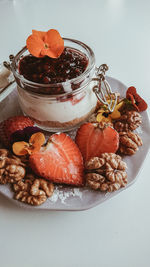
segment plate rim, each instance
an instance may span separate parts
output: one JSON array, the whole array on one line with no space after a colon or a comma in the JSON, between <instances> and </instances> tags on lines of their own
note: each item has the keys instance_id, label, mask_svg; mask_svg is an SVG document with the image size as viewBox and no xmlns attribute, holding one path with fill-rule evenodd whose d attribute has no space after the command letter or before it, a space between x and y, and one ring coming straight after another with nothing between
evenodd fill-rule
<instances>
[{"instance_id":1,"label":"plate rim","mask_svg":"<svg viewBox=\"0 0 150 267\"><path fill-rule=\"evenodd\" d=\"M146 150L144 159L143 159L141 167L139 168L137 173L134 179L123 188L112 193L106 193L98 192L100 195L101 193L105 195L105 197L94 202L92 204L86 205L83 208L82 205L79 209L79 207L75 208L75 207L68 208L64 206L64 208L56 208L52 206L50 207L42 207L42 205L38 206L32 206L24 203L20 203L20 201L16 200L12 197L9 197L8 195L1 191L1 186L9 187L12 185L0 185L0 194L1 194L8 199L18 207L21 208L33 210L37 210L56 211L82 211L90 209L99 205L106 201L111 199L123 191L127 189L134 184L137 180L141 171L142 171L144 164L148 157L150 150L150 138L149 141L147 145L147 149ZM114 81L121 85L126 89L128 88L124 83L117 79L111 76L106 76L107 79L113 82ZM148 124L148 129L150 134L150 122L149 118L148 113L147 111L144 111ZM53 203L54 205L55 207L55 203Z\"/></svg>"}]
</instances>

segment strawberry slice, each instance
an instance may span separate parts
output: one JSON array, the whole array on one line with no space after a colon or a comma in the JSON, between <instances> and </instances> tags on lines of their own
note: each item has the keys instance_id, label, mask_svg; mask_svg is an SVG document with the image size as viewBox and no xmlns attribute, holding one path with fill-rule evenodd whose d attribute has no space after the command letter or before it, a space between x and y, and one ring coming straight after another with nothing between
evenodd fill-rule
<instances>
[{"instance_id":1,"label":"strawberry slice","mask_svg":"<svg viewBox=\"0 0 150 267\"><path fill-rule=\"evenodd\" d=\"M83 185L83 159L80 151L77 146L74 142L69 136L64 133L60 133L58 134L54 134L50 137L46 146L40 151L32 154L29 159L29 163L34 172L38 175L52 181L56 183L60 183L76 185Z\"/></svg>"},{"instance_id":2,"label":"strawberry slice","mask_svg":"<svg viewBox=\"0 0 150 267\"><path fill-rule=\"evenodd\" d=\"M89 160L92 157L98 157L103 153L107 152L108 153L115 153L117 150L119 146L119 135L116 130L115 130L109 126L106 126L103 128L100 127L100 124L96 123L85 123L77 130L76 140L75 140L82 154L85 161Z\"/></svg>"},{"instance_id":3,"label":"strawberry slice","mask_svg":"<svg viewBox=\"0 0 150 267\"><path fill-rule=\"evenodd\" d=\"M32 121L29 117L23 116L13 116L15 117L11 117L0 123L0 139L4 145L8 147L10 144L11 135L15 132L19 130L22 130L27 127L35 125L34 124L33 119Z\"/></svg>"}]
</instances>

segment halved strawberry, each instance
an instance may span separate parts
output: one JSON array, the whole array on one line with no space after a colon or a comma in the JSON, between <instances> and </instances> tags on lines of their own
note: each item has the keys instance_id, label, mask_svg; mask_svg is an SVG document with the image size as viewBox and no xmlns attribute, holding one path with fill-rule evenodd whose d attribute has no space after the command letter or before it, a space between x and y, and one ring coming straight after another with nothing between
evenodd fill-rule
<instances>
[{"instance_id":1,"label":"halved strawberry","mask_svg":"<svg viewBox=\"0 0 150 267\"><path fill-rule=\"evenodd\" d=\"M0 123L0 139L4 145L8 147L10 144L11 135L15 132L19 130L22 130L27 127L35 125L34 124L33 119L32 121L29 117L23 116L13 116L15 117L11 117Z\"/></svg>"},{"instance_id":2,"label":"halved strawberry","mask_svg":"<svg viewBox=\"0 0 150 267\"><path fill-rule=\"evenodd\" d=\"M104 126L104 128L101 128L100 124L96 123L83 123L85 124L81 125L77 132L76 138L76 142L82 154L85 161L90 159L92 157L100 156L101 154L106 152L109 153L114 153L117 151L119 144L119 135L116 130L115 130L109 126Z\"/></svg>"},{"instance_id":3,"label":"halved strawberry","mask_svg":"<svg viewBox=\"0 0 150 267\"><path fill-rule=\"evenodd\" d=\"M42 151L36 152L31 155L29 159L29 163L34 172L38 175L54 182L58 183L62 183L76 185L83 185L83 159L80 150L74 142L69 136L64 133L60 133L58 134L54 134L50 137L46 146Z\"/></svg>"}]
</instances>

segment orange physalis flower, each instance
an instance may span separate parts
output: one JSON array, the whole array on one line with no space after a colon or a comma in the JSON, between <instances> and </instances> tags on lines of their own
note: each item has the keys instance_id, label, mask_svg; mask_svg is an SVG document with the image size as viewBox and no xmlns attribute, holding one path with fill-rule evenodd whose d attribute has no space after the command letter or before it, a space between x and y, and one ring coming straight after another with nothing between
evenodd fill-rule
<instances>
[{"instance_id":1,"label":"orange physalis flower","mask_svg":"<svg viewBox=\"0 0 150 267\"><path fill-rule=\"evenodd\" d=\"M29 143L23 141L17 142L14 143L12 147L13 152L17 155L21 156L22 155L31 154L35 152L40 150L41 146L45 143L45 137L43 133L39 132L36 132L38 133L34 133L31 137L30 136Z\"/></svg>"},{"instance_id":2,"label":"orange physalis flower","mask_svg":"<svg viewBox=\"0 0 150 267\"><path fill-rule=\"evenodd\" d=\"M26 41L27 48L30 53L34 56L37 57L41 57L48 56L52 58L58 58L62 53L64 49L64 41L61 37L58 31L54 29L52 29L46 32L33 30L32 31L32 35L29 36Z\"/></svg>"}]
</instances>

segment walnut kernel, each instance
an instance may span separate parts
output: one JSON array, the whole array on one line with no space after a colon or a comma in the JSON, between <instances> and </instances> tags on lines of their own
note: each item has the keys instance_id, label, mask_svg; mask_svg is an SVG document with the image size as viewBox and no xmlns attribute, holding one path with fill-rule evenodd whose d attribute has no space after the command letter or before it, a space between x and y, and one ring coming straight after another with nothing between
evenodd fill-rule
<instances>
[{"instance_id":1,"label":"walnut kernel","mask_svg":"<svg viewBox=\"0 0 150 267\"><path fill-rule=\"evenodd\" d=\"M18 157L12 155L7 149L0 149L0 183L3 184L9 183L13 183L17 181L22 179L24 177L25 173L25 165L21 162L20 158L16 158Z\"/></svg>"},{"instance_id":2,"label":"walnut kernel","mask_svg":"<svg viewBox=\"0 0 150 267\"><path fill-rule=\"evenodd\" d=\"M32 174L28 174L25 178L24 181L17 181L19 182L13 185L13 189L15 192L15 199L19 200L22 202L33 205L40 205L44 203L47 199L47 197L50 197L53 193L54 189L54 185L50 182L47 181L43 179L38 178Z\"/></svg>"},{"instance_id":3,"label":"walnut kernel","mask_svg":"<svg viewBox=\"0 0 150 267\"><path fill-rule=\"evenodd\" d=\"M119 134L120 138L119 147L119 151L121 154L132 155L136 153L138 150L140 145L141 146L143 145L142 140L139 135L130 131L126 132L120 132Z\"/></svg>"},{"instance_id":4,"label":"walnut kernel","mask_svg":"<svg viewBox=\"0 0 150 267\"><path fill-rule=\"evenodd\" d=\"M85 176L87 185L93 189L95 190L99 189L101 191L105 191L112 192L119 189L127 184L127 181L126 164L119 155L117 155L113 153L104 153L99 157L94 157L87 161L85 165L86 170L86 174Z\"/></svg>"},{"instance_id":5,"label":"walnut kernel","mask_svg":"<svg viewBox=\"0 0 150 267\"><path fill-rule=\"evenodd\" d=\"M123 132L132 131L136 129L142 122L142 120L141 116L138 112L134 111L128 111L122 115L119 119L114 122L114 128L119 132Z\"/></svg>"}]
</instances>

